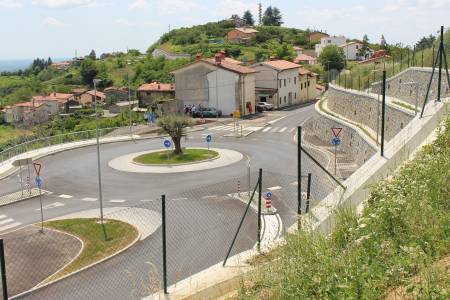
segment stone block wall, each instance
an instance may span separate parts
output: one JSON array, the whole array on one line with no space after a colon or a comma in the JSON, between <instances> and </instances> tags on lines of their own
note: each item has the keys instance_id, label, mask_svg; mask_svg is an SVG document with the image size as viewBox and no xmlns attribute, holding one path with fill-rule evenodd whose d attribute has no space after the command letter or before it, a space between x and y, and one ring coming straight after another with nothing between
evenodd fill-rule
<instances>
[{"instance_id":1,"label":"stone block wall","mask_svg":"<svg viewBox=\"0 0 450 300\"><path fill-rule=\"evenodd\" d=\"M419 109L422 107L425 97L428 85L431 78L432 68L427 68L413 67L407 69L396 75L386 80L387 86L386 95L398 98L414 106L416 102L416 87L413 85L406 85L403 83L414 82L419 83L418 98ZM428 101L437 99L438 75L438 70L436 70L433 79L431 87L431 93ZM450 91L445 71L442 72L441 95L444 97L450 95ZM372 93L381 93L381 82L372 83Z\"/></svg>"},{"instance_id":2,"label":"stone block wall","mask_svg":"<svg viewBox=\"0 0 450 300\"><path fill-rule=\"evenodd\" d=\"M362 165L371 157L376 153L376 149L361 137L356 130L340 122L334 120L323 115L317 114L316 115L307 120L303 125L304 130L303 132L307 135L311 135L315 136L325 143L330 144L333 137L331 128L336 127L343 128L339 136L341 140L341 144L338 149L352 155L359 168Z\"/></svg>"},{"instance_id":3,"label":"stone block wall","mask_svg":"<svg viewBox=\"0 0 450 300\"><path fill-rule=\"evenodd\" d=\"M343 116L351 121L368 126L375 132L377 131L377 99L365 93L341 88L330 84L328 92L328 107L331 111ZM396 108L386 105L385 118L385 138L388 142L397 134L412 120L414 116ZM380 116L381 114L381 102L380 104Z\"/></svg>"}]
</instances>

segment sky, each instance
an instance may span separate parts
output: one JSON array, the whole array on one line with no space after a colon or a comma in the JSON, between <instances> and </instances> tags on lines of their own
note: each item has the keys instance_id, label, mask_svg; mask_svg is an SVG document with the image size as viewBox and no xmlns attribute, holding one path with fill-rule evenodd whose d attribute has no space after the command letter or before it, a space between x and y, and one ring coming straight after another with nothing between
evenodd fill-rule
<instances>
[{"instance_id":1,"label":"sky","mask_svg":"<svg viewBox=\"0 0 450 300\"><path fill-rule=\"evenodd\" d=\"M138 49L144 51L170 28L186 27L227 18L234 14L241 14L249 8L257 18L258 2L262 3L264 9L270 5L278 7L282 13L285 26L303 29L309 28L322 30L334 35L344 35L350 38L361 38L366 33L372 42L379 42L382 33L389 44L400 42L406 45L412 45L422 36L437 32L441 26L450 27L450 0L393 0L389 1L317 0L254 1L248 0L217 0L213 1L199 0L29 0L0 0L0 60L42 57L73 57L76 50L79 55L87 55L93 48L98 55L105 52L124 51L128 48Z\"/></svg>"}]
</instances>

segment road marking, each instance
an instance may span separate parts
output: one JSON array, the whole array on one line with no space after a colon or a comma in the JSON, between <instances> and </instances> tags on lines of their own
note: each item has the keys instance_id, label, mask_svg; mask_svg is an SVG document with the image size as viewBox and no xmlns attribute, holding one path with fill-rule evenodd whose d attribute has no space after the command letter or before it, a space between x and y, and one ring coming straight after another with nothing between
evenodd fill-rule
<instances>
[{"instance_id":1,"label":"road marking","mask_svg":"<svg viewBox=\"0 0 450 300\"><path fill-rule=\"evenodd\" d=\"M22 223L18 222L14 222L16 223L13 223L6 225L2 227L0 227L0 232L5 231L12 228L16 227L20 225L22 225Z\"/></svg>"},{"instance_id":2,"label":"road marking","mask_svg":"<svg viewBox=\"0 0 450 300\"><path fill-rule=\"evenodd\" d=\"M287 130L287 127L282 128L279 132L280 133L281 133Z\"/></svg>"},{"instance_id":3,"label":"road marking","mask_svg":"<svg viewBox=\"0 0 450 300\"><path fill-rule=\"evenodd\" d=\"M272 127L267 127L261 132L266 132L272 129Z\"/></svg>"},{"instance_id":4,"label":"road marking","mask_svg":"<svg viewBox=\"0 0 450 300\"><path fill-rule=\"evenodd\" d=\"M14 221L14 220L10 218L8 219L7 219L0 221L0 225L1 225Z\"/></svg>"},{"instance_id":5,"label":"road marking","mask_svg":"<svg viewBox=\"0 0 450 300\"><path fill-rule=\"evenodd\" d=\"M62 195L57 196L61 198L68 199L73 198L73 196L71 195L61 194Z\"/></svg>"},{"instance_id":6,"label":"road marking","mask_svg":"<svg viewBox=\"0 0 450 300\"><path fill-rule=\"evenodd\" d=\"M82 201L93 202L99 200L96 198L86 197L82 199Z\"/></svg>"},{"instance_id":7,"label":"road marking","mask_svg":"<svg viewBox=\"0 0 450 300\"><path fill-rule=\"evenodd\" d=\"M126 202L126 200L118 199L113 199L115 200L111 200L108 202L115 203L122 203Z\"/></svg>"},{"instance_id":8,"label":"road marking","mask_svg":"<svg viewBox=\"0 0 450 300\"><path fill-rule=\"evenodd\" d=\"M149 200L143 199L145 200L139 200L142 202L152 202L156 200Z\"/></svg>"},{"instance_id":9,"label":"road marking","mask_svg":"<svg viewBox=\"0 0 450 300\"><path fill-rule=\"evenodd\" d=\"M171 201L175 201L186 200L189 198L183 197L179 197L181 198L177 198L171 199Z\"/></svg>"},{"instance_id":10,"label":"road marking","mask_svg":"<svg viewBox=\"0 0 450 300\"><path fill-rule=\"evenodd\" d=\"M271 130L272 133L277 131L278 129L278 127L274 127L272 131Z\"/></svg>"},{"instance_id":11,"label":"road marking","mask_svg":"<svg viewBox=\"0 0 450 300\"><path fill-rule=\"evenodd\" d=\"M280 186L276 186L268 188L268 190L272 191L277 190L279 190L283 188Z\"/></svg>"},{"instance_id":12,"label":"road marking","mask_svg":"<svg viewBox=\"0 0 450 300\"><path fill-rule=\"evenodd\" d=\"M273 124L287 117L288 116L283 116L283 117L273 120L267 123L272 124Z\"/></svg>"},{"instance_id":13,"label":"road marking","mask_svg":"<svg viewBox=\"0 0 450 300\"><path fill-rule=\"evenodd\" d=\"M0 219L6 218L8 216L4 215L0 215Z\"/></svg>"},{"instance_id":14,"label":"road marking","mask_svg":"<svg viewBox=\"0 0 450 300\"><path fill-rule=\"evenodd\" d=\"M226 127L226 125L220 125L222 126L217 126L209 128L209 130L219 130L224 127Z\"/></svg>"},{"instance_id":15,"label":"road marking","mask_svg":"<svg viewBox=\"0 0 450 300\"><path fill-rule=\"evenodd\" d=\"M200 198L202 199L206 199L217 198L217 195L208 195L210 196L204 196Z\"/></svg>"},{"instance_id":16,"label":"road marking","mask_svg":"<svg viewBox=\"0 0 450 300\"><path fill-rule=\"evenodd\" d=\"M54 203L47 205L43 207L43 210L46 210L55 208L64 206L66 204L59 202L54 202ZM36 209L34 210L36 211L40 211L40 208Z\"/></svg>"},{"instance_id":17,"label":"road marking","mask_svg":"<svg viewBox=\"0 0 450 300\"><path fill-rule=\"evenodd\" d=\"M298 185L298 181L295 181L290 184L292 185Z\"/></svg>"}]
</instances>

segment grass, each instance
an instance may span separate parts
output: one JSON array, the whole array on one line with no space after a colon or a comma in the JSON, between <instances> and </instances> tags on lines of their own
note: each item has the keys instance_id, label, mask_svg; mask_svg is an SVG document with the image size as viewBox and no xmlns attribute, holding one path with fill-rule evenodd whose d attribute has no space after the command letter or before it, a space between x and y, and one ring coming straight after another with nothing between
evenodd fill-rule
<instances>
[{"instance_id":1,"label":"grass","mask_svg":"<svg viewBox=\"0 0 450 300\"><path fill-rule=\"evenodd\" d=\"M138 232L135 227L123 222L115 220L108 220L105 224L108 239L105 241L102 227L98 219L69 219L65 220L52 221L44 223L45 227L54 229L74 235L81 239L84 243L84 248L81 253L74 261L59 272L48 279L47 281L51 281L80 269L98 261L124 248L137 238Z\"/></svg>"},{"instance_id":2,"label":"grass","mask_svg":"<svg viewBox=\"0 0 450 300\"><path fill-rule=\"evenodd\" d=\"M22 129L18 129L13 126L7 125L0 125L0 145L14 139L18 137L27 136L32 134L32 132L27 130Z\"/></svg>"},{"instance_id":3,"label":"grass","mask_svg":"<svg viewBox=\"0 0 450 300\"><path fill-rule=\"evenodd\" d=\"M154 152L138 156L139 157L134 158L134 162L142 164L158 164L165 165L186 163L195 162L199 162L215 158L219 156L218 152L210 150L204 149L184 149L182 155L177 155L173 154L173 151L162 151Z\"/></svg>"},{"instance_id":4,"label":"grass","mask_svg":"<svg viewBox=\"0 0 450 300\"><path fill-rule=\"evenodd\" d=\"M414 160L402 166L392 178L383 180L371 187L371 192L366 206L359 217L350 209L340 209L335 228L330 236L325 237L317 233L301 231L288 237L285 245L278 248L273 260L261 266L242 283L237 298L244 299L394 299L389 297L394 293L402 294L402 299L448 299L450 291L449 255L450 251L450 204L449 199L450 159L450 117L448 117L436 141L431 145L425 146L416 156Z\"/></svg>"}]
</instances>

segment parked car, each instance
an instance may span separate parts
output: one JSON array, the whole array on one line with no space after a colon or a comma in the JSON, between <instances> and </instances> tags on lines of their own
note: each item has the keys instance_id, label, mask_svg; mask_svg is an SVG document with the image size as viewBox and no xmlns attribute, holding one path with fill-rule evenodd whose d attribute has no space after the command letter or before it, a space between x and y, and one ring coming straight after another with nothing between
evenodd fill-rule
<instances>
[{"instance_id":1,"label":"parked car","mask_svg":"<svg viewBox=\"0 0 450 300\"><path fill-rule=\"evenodd\" d=\"M274 109L274 105L270 103L264 102L258 102L260 103L256 104L256 108L259 112L266 111L270 111Z\"/></svg>"},{"instance_id":2,"label":"parked car","mask_svg":"<svg viewBox=\"0 0 450 300\"><path fill-rule=\"evenodd\" d=\"M194 118L199 117L210 118L221 117L222 115L222 111L214 108L198 108L193 114L193 116Z\"/></svg>"}]
</instances>

